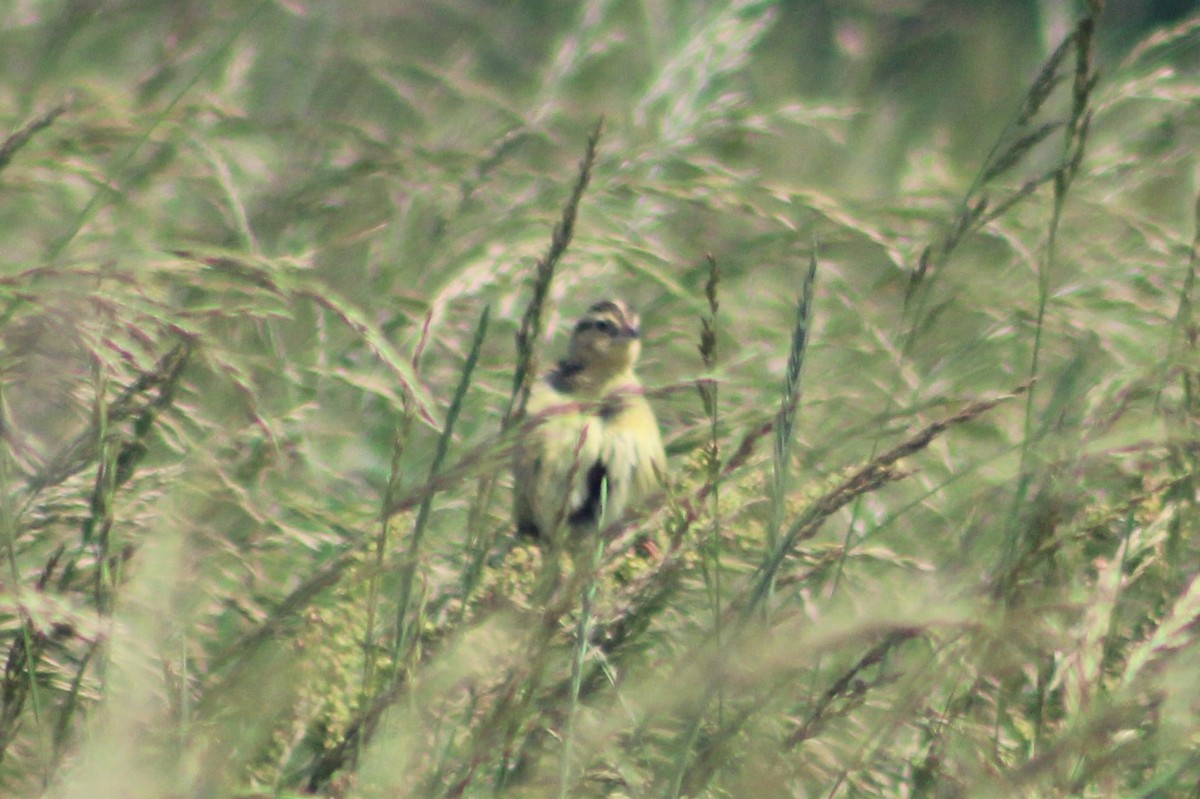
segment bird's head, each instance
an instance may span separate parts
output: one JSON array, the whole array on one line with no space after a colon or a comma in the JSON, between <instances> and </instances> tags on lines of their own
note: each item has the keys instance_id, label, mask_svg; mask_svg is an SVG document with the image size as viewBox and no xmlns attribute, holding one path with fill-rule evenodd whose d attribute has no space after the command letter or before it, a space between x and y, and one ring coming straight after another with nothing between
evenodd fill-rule
<instances>
[{"instance_id":1,"label":"bird's head","mask_svg":"<svg viewBox=\"0 0 1200 799\"><path fill-rule=\"evenodd\" d=\"M568 360L578 364L585 370L595 372L598 376L611 377L631 370L640 353L640 319L637 313L623 301L610 299L595 303L577 322L572 335L568 356Z\"/></svg>"}]
</instances>

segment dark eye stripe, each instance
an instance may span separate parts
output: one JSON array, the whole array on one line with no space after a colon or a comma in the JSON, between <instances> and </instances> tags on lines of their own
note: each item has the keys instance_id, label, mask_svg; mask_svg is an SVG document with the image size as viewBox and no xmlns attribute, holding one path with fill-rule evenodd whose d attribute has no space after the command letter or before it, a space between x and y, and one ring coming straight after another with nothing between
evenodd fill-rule
<instances>
[{"instance_id":1,"label":"dark eye stripe","mask_svg":"<svg viewBox=\"0 0 1200 799\"><path fill-rule=\"evenodd\" d=\"M607 319L584 319L579 322L575 328L579 331L584 331L594 329L599 331L607 335L615 335L618 331L618 325L612 321Z\"/></svg>"}]
</instances>

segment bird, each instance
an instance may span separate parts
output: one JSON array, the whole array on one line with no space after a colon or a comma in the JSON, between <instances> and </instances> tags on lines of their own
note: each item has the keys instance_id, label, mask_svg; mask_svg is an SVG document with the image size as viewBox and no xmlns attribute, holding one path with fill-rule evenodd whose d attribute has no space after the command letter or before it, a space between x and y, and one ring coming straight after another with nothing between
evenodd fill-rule
<instances>
[{"instance_id":1,"label":"bird","mask_svg":"<svg viewBox=\"0 0 1200 799\"><path fill-rule=\"evenodd\" d=\"M590 306L574 327L566 357L532 386L526 407L527 420L514 453L514 513L518 534L538 539L559 541L561 529L576 535L598 530L620 519L629 508L646 498L661 482L666 469L666 457L657 420L634 370L641 351L640 318L633 308L619 299L604 299Z\"/></svg>"}]
</instances>

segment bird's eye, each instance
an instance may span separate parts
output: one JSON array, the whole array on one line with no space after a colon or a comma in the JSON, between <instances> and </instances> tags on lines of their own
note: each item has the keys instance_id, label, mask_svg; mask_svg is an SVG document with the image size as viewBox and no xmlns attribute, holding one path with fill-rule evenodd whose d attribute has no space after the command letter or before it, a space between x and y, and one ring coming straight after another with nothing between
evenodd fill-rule
<instances>
[{"instance_id":1,"label":"bird's eye","mask_svg":"<svg viewBox=\"0 0 1200 799\"><path fill-rule=\"evenodd\" d=\"M612 321L606 320L597 320L594 324L599 331L607 335L614 335L617 331L617 327Z\"/></svg>"}]
</instances>

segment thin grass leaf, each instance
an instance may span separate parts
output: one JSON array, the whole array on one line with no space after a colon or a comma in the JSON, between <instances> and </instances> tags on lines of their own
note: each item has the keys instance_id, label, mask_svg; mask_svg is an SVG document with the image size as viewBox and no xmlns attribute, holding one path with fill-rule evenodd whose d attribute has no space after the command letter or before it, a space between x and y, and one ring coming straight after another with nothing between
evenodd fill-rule
<instances>
[{"instance_id":1,"label":"thin grass leaf","mask_svg":"<svg viewBox=\"0 0 1200 799\"><path fill-rule=\"evenodd\" d=\"M93 193L87 204L81 209L66 231L53 242L46 255L46 262L55 262L113 192L112 186L119 185L134 158L150 139L157 127L170 117L176 107L192 90L208 72L224 59L235 42L264 9L273 4L273 0L261 0L246 11L231 28L222 42L210 50L190 77L155 116L107 173L103 182Z\"/></svg>"},{"instance_id":2,"label":"thin grass leaf","mask_svg":"<svg viewBox=\"0 0 1200 799\"><path fill-rule=\"evenodd\" d=\"M1021 109L1013 123L1016 128L1023 128L1040 112L1043 106L1054 90L1064 79L1059 70L1075 42L1075 32L1064 37L1049 58L1045 61L1026 94Z\"/></svg>"},{"instance_id":3,"label":"thin grass leaf","mask_svg":"<svg viewBox=\"0 0 1200 799\"><path fill-rule=\"evenodd\" d=\"M783 522L785 500L789 486L791 453L795 421L801 395L801 374L811 328L811 318L817 263L816 247L814 243L797 308L793 329L780 407L774 428L775 432L772 467L771 515L765 543L768 552L774 551L779 542L779 535Z\"/></svg>"},{"instance_id":4,"label":"thin grass leaf","mask_svg":"<svg viewBox=\"0 0 1200 799\"><path fill-rule=\"evenodd\" d=\"M331 311L359 336L372 352L402 382L407 396L411 397L420 418L435 429L441 428L434 411L435 405L432 397L417 375L410 361L396 352L390 342L378 327L357 310L330 295L328 291L316 291L306 288L295 288L295 294Z\"/></svg>"},{"instance_id":5,"label":"thin grass leaf","mask_svg":"<svg viewBox=\"0 0 1200 799\"><path fill-rule=\"evenodd\" d=\"M412 628L408 616L414 581L419 562L420 549L432 507L433 494L429 492L421 502L413 527L401 573L401 582L398 590L395 635L392 654L394 667L398 670L402 668L401 657L411 642ZM438 475L449 449L454 427L459 415L476 366L487 331L491 306L485 306L476 328L470 351L464 364L461 378L456 388L447 412L446 422L438 439L433 460L429 468L429 480L434 480Z\"/></svg>"},{"instance_id":6,"label":"thin grass leaf","mask_svg":"<svg viewBox=\"0 0 1200 799\"><path fill-rule=\"evenodd\" d=\"M858 469L831 491L827 492L809 506L792 524L755 574L753 586L742 609L743 615L755 612L768 595L770 587L783 562L798 543L816 534L824 520L859 496L877 489L907 475L895 468L897 462L925 448L936 438L953 427L973 419L997 406L1026 392L1029 385L1023 385L996 399L974 401L956 413L928 425Z\"/></svg>"},{"instance_id":7,"label":"thin grass leaf","mask_svg":"<svg viewBox=\"0 0 1200 799\"><path fill-rule=\"evenodd\" d=\"M541 335L545 302L558 264L572 240L580 203L591 178L597 155L597 150L603 127L602 117L596 124L588 139L584 156L579 165L579 173L571 194L562 212L561 219L554 229L550 246L545 256L537 261L532 296L523 316L517 335L517 357L513 374L512 395L501 426L505 428L522 418L533 378L537 371L536 344Z\"/></svg>"},{"instance_id":8,"label":"thin grass leaf","mask_svg":"<svg viewBox=\"0 0 1200 799\"><path fill-rule=\"evenodd\" d=\"M1194 577L1187 584L1171 606L1169 611L1154 628L1151 634L1130 651L1121 679L1122 686L1131 687L1154 664L1168 660L1196 643L1195 628L1200 616L1200 577Z\"/></svg>"},{"instance_id":9,"label":"thin grass leaf","mask_svg":"<svg viewBox=\"0 0 1200 799\"><path fill-rule=\"evenodd\" d=\"M1033 149L1047 138L1050 134L1064 126L1062 122L1049 122L1041 125L1016 140L988 166L983 174L982 182L987 183L999 177L1013 167Z\"/></svg>"},{"instance_id":10,"label":"thin grass leaf","mask_svg":"<svg viewBox=\"0 0 1200 799\"><path fill-rule=\"evenodd\" d=\"M16 153L23 147L40 131L50 126L61 116L68 111L73 103L73 98L68 98L52 106L6 137L0 144L0 171L7 167Z\"/></svg>"}]
</instances>

